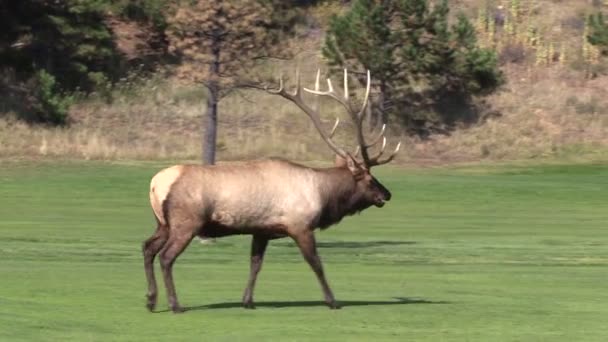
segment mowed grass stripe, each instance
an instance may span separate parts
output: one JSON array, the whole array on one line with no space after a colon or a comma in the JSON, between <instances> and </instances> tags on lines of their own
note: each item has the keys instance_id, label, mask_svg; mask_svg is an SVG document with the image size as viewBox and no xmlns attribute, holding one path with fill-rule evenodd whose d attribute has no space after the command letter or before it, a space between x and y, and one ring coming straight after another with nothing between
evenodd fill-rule
<instances>
[{"instance_id":1,"label":"mowed grass stripe","mask_svg":"<svg viewBox=\"0 0 608 342\"><path fill-rule=\"evenodd\" d=\"M240 340L317 340L354 341L379 340L604 341L608 336L608 295L606 287L608 276L608 165L506 166L487 165L464 168L417 170L381 169L376 173L395 196L383 209L371 209L317 235L328 278L337 297L345 306L343 310L331 311L322 306L320 289L314 276L290 240L271 241L256 291L257 311L245 311L238 306L248 273L249 238L243 237L226 238L213 245L192 244L178 260L174 271L181 302L193 309L182 316L165 312L150 314L144 308L145 281L140 251L141 242L153 232L154 223L147 201L148 180L160 166L141 164L124 165L96 162L13 162L0 165L0 341L35 341ZM165 310L164 286L157 270L160 288L159 309Z\"/></svg>"}]
</instances>

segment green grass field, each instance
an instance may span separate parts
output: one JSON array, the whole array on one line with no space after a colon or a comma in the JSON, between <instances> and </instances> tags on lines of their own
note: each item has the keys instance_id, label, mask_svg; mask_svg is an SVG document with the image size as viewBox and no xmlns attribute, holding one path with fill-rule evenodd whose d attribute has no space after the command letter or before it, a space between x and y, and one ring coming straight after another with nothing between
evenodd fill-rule
<instances>
[{"instance_id":1,"label":"green grass field","mask_svg":"<svg viewBox=\"0 0 608 342\"><path fill-rule=\"evenodd\" d=\"M242 310L239 303L248 275L249 237L224 238L212 245L192 244L178 260L175 269L176 286L182 304L192 309L181 316L168 312L150 313L144 308L146 287L140 250L141 242L153 232L153 220L147 201L148 179L162 166L147 164L113 164L97 162L0 162L0 341L41 341L270 340L535 341L608 341L608 165L556 166L484 166L420 170L380 169L377 176L393 191L393 200L382 209L371 209L317 235L326 273L343 310L329 310L323 305L321 291L314 276L291 241L284 239L271 242L256 291L257 310ZM166 310L163 281L157 271L160 288L159 309Z\"/></svg>"}]
</instances>

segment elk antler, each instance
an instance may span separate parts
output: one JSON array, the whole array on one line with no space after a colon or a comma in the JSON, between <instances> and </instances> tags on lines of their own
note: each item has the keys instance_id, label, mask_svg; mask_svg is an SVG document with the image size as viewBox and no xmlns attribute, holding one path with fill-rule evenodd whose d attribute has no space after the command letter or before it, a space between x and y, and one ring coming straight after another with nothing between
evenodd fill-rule
<instances>
[{"instance_id":1,"label":"elk antler","mask_svg":"<svg viewBox=\"0 0 608 342\"><path fill-rule=\"evenodd\" d=\"M371 90L371 79L369 69L367 72L367 79L365 96L362 106L358 111L354 109L349 99L348 76L347 70L344 68L344 86L341 94L332 87L331 79L327 79L328 91L320 91L320 70L317 71L315 86L313 90L301 87L299 70L296 71L296 88L293 93L287 92L284 88L283 78L281 77L279 81L279 87L277 90L265 89L270 93L279 95L293 102L308 115L326 143L341 157L346 158L348 153L333 142L332 138L340 122L337 118L329 135L324 132L321 126L320 117L317 104L313 107L308 106L303 100L301 96L302 90L314 95L330 97L342 105L346 110L355 125L358 145L355 156L360 152L363 160L363 164L368 168L390 162L399 150L401 143L400 141L391 155L383 160L378 159L383 155L386 145L386 138L384 134L386 127L384 123L377 136L370 143L366 143L363 131L363 119L368 111L370 88ZM369 156L368 148L375 146L380 140L384 141L378 153L372 157Z\"/></svg>"},{"instance_id":2,"label":"elk antler","mask_svg":"<svg viewBox=\"0 0 608 342\"><path fill-rule=\"evenodd\" d=\"M279 88L275 90L270 89L266 86L266 90L270 93L279 95L289 100L298 106L312 121L315 127L319 132L323 139L335 153L344 158L347 158L347 152L336 144L331 138L332 138L340 122L338 118L337 118L333 127L329 135L324 132L321 122L317 106L313 108L306 104L301 97L302 89L300 82L300 77L299 70L296 70L296 87L292 94L284 89L283 77L281 76L279 80ZM317 89L318 87L318 78L317 80Z\"/></svg>"},{"instance_id":3,"label":"elk antler","mask_svg":"<svg viewBox=\"0 0 608 342\"><path fill-rule=\"evenodd\" d=\"M363 120L368 110L371 81L370 71L367 69L367 74L366 89L362 106L358 111L354 109L349 99L348 74L347 69L344 69L344 80L343 93L341 94L333 88L330 78L327 79L328 91L319 91L319 85L320 70L317 71L316 85L314 90L304 88L304 90L312 94L329 97L337 101L344 107L351 118L356 128L356 133L358 145L355 155L360 152L365 166L369 168L373 166L384 164L393 160L400 147L401 142L398 143L391 155L383 160L378 159L384 154L387 140L384 134L387 125L383 124L377 136L368 144L365 140L365 136L363 132ZM374 156L370 156L368 149L376 145L382 139L382 145L378 153Z\"/></svg>"}]
</instances>

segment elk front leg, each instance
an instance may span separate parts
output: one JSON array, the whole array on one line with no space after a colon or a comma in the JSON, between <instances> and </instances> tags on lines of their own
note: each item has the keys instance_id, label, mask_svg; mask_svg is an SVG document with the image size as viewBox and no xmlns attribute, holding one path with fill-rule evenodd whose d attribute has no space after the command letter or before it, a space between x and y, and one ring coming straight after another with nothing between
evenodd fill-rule
<instances>
[{"instance_id":1,"label":"elk front leg","mask_svg":"<svg viewBox=\"0 0 608 342\"><path fill-rule=\"evenodd\" d=\"M325 301L330 309L339 309L340 307L336 301L325 277L321 261L317 253L315 237L313 231L307 229L292 236L299 248L303 256L315 273L323 290Z\"/></svg>"},{"instance_id":2,"label":"elk front leg","mask_svg":"<svg viewBox=\"0 0 608 342\"><path fill-rule=\"evenodd\" d=\"M172 268L176 259L188 245L193 238L193 234L181 234L183 235L171 236L159 254L160 258L161 268L163 273L166 290L170 308L174 313L180 313L185 311L179 304L178 302L175 288L172 273Z\"/></svg>"},{"instance_id":3,"label":"elk front leg","mask_svg":"<svg viewBox=\"0 0 608 342\"><path fill-rule=\"evenodd\" d=\"M250 270L250 274L247 286L244 293L242 301L244 307L250 309L254 309L255 307L253 301L253 293L257 277L258 274L262 266L265 251L268 244L269 239L265 237L257 235L254 235L252 239L251 252Z\"/></svg>"}]
</instances>

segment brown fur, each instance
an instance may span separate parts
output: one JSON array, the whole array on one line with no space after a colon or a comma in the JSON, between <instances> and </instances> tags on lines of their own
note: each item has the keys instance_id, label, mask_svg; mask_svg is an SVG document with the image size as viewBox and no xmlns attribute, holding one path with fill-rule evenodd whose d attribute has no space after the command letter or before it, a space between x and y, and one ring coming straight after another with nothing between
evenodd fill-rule
<instances>
[{"instance_id":1,"label":"brown fur","mask_svg":"<svg viewBox=\"0 0 608 342\"><path fill-rule=\"evenodd\" d=\"M367 170L352 159L346 160L339 158L333 168L312 168L284 160L274 159L213 166L179 165L160 171L152 180L150 188L151 203L158 225L155 234L143 243L144 261L148 285L148 307L151 311L156 305L157 291L153 268L154 257L159 254L170 306L174 312L184 311L178 304L172 277L172 265L194 236L209 237L219 237L241 234L253 235L250 277L243 298L243 306L253 308L253 289L257 275L260 269L268 240L289 236L295 240L303 255L317 276L322 288L327 304L332 308L338 307L324 275L316 249L313 231L317 228L326 228L338 222L345 216L359 212L373 205L380 206L392 196Z\"/></svg>"}]
</instances>

